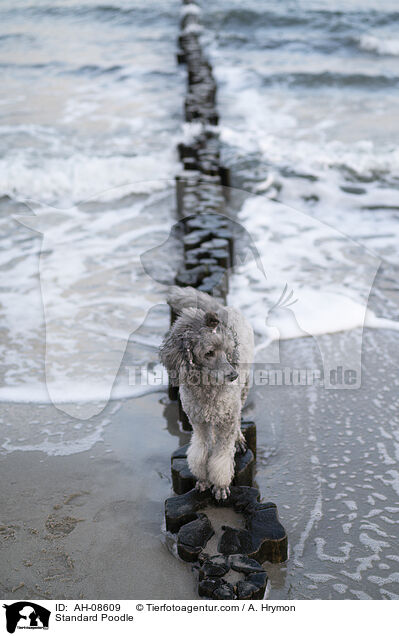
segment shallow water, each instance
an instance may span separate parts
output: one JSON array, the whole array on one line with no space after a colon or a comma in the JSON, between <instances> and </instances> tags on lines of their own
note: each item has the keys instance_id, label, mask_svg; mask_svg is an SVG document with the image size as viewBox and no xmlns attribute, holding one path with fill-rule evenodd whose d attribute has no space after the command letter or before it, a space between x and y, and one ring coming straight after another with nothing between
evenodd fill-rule
<instances>
[{"instance_id":1,"label":"shallow water","mask_svg":"<svg viewBox=\"0 0 399 636\"><path fill-rule=\"evenodd\" d=\"M175 149L180 130L183 93L182 75L175 65L175 45L177 5L122 2L114 6L90 1L84 4L67 0L53 5L43 2L2 3L3 35L0 41L0 61L4 74L0 95L0 187L1 263L3 275L1 308L3 365L1 399L63 402L98 400L98 406L87 405L85 418L102 409L109 396L131 333L140 327L152 307L159 318L148 322L141 344L147 344L147 355L144 359L141 350L131 354L131 364L141 364L156 356L156 348L168 323L155 309L164 299L164 289L144 272L139 256L164 240L173 221L173 179L178 168ZM113 394L134 395L126 380L123 392L114 387ZM173 256L169 263L158 264L165 270L176 261Z\"/></svg>"},{"instance_id":2,"label":"shallow water","mask_svg":"<svg viewBox=\"0 0 399 636\"><path fill-rule=\"evenodd\" d=\"M259 334L272 339L264 319L287 285L298 302L293 309L298 324L289 326L283 315L278 319L279 338L298 337L305 332L313 335L353 328L365 323L376 327L377 322L364 314L375 273L383 261L398 265L398 155L396 142L399 132L397 83L399 76L399 43L395 29L396 6L389 2L347 2L246 3L244 10L236 3L218 3L218 8L207 12L205 33L220 88L221 127L226 162L233 167L234 184L259 195L247 201L237 216L252 235L263 260L267 281L248 262L234 279L230 299L250 314ZM386 318L383 307L379 318Z\"/></svg>"},{"instance_id":3,"label":"shallow water","mask_svg":"<svg viewBox=\"0 0 399 636\"><path fill-rule=\"evenodd\" d=\"M276 501L282 521L290 530L290 552L286 567L265 565L271 578L271 598L302 598L397 599L399 595L397 556L399 545L397 529L398 476L397 465L398 439L396 362L398 347L397 334L368 331L364 333L362 387L353 391L330 391L314 386L275 386L258 388L254 396L256 421L261 423L258 437L257 480L264 498ZM282 366L302 367L311 364L319 366L318 348L307 339L282 343ZM335 351L345 347L345 333L325 337Z\"/></svg>"},{"instance_id":4,"label":"shallow water","mask_svg":"<svg viewBox=\"0 0 399 636\"><path fill-rule=\"evenodd\" d=\"M51 400L66 411L65 402L97 400L98 406L87 405L86 418L101 409L110 397L136 394L126 381L112 387L130 336L140 328L150 308L162 304L166 288L142 269L141 256L165 240L174 221L173 179L178 167L175 147L181 135L190 136L190 126L182 126L184 71L175 64L179 2L121 2L111 5L63 0L56 5L20 0L2 5L3 31L0 40L0 63L5 74L0 91L0 204L2 288L2 400ZM394 25L397 15L394 3L339 3L318 2L242 4L222 1L204 13L204 42L214 63L218 84L224 159L232 170L234 187L254 193L236 213L261 254L267 280L248 262L232 278L230 302L241 307L253 322L264 361L274 357L267 345L275 340L334 332L363 325L398 328L398 324L384 323L386 312L366 314L367 301L376 271L384 260L397 264L398 218L398 96L399 60ZM150 320L140 341L153 361L167 323L167 314L154 309L157 320ZM287 285L297 303L290 311L271 311ZM172 281L179 253L176 248L156 265L169 271L163 282ZM143 363L143 349L130 355L131 363Z\"/></svg>"}]
</instances>

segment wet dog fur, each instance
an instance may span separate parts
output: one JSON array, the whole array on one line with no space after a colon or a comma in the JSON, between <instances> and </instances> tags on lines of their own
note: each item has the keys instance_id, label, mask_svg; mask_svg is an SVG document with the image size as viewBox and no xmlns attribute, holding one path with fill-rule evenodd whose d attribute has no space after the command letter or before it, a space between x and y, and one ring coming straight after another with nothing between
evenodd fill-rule
<instances>
[{"instance_id":1,"label":"wet dog fur","mask_svg":"<svg viewBox=\"0 0 399 636\"><path fill-rule=\"evenodd\" d=\"M234 457L237 448L245 451L245 443L240 427L242 408L246 400L249 388L250 367L253 361L253 331L240 312L231 307L223 307L215 298L191 288L171 287L166 300L178 317L168 333L160 349L160 359L168 371L170 380L178 385L182 405L193 429L187 457L190 470L197 479L196 487L201 491L211 487L216 499L226 499L230 493L229 489L234 473Z\"/></svg>"}]
</instances>

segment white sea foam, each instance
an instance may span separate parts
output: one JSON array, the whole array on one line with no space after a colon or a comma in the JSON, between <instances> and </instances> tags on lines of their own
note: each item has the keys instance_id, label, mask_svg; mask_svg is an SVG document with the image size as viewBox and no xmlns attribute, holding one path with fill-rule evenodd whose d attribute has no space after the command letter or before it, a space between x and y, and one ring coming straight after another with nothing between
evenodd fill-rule
<instances>
[{"instance_id":1,"label":"white sea foam","mask_svg":"<svg viewBox=\"0 0 399 636\"><path fill-rule=\"evenodd\" d=\"M185 35L187 35L191 33L194 34L198 34L202 33L203 29L202 25L200 24L191 24L184 28L185 29L181 32Z\"/></svg>"},{"instance_id":2,"label":"white sea foam","mask_svg":"<svg viewBox=\"0 0 399 636\"><path fill-rule=\"evenodd\" d=\"M181 15L184 16L188 14L193 14L198 15L202 12L201 11L200 7L196 4L191 2L182 6L180 10Z\"/></svg>"},{"instance_id":3,"label":"white sea foam","mask_svg":"<svg viewBox=\"0 0 399 636\"><path fill-rule=\"evenodd\" d=\"M252 262L244 264L232 279L229 303L238 305L250 319L258 336L257 353L259 361L279 362L279 351L272 344L280 340L311 336L316 339L324 361L328 352L323 349L323 334L345 331L353 331L351 359L355 369L361 370L361 331L364 326L399 330L399 324L367 309L368 297L382 257L398 264L399 226L395 218L399 201L396 186L390 184L399 177L399 152L390 139L381 143L368 136L369 126L364 129L364 138L350 138L350 134L342 134L342 119L354 120L353 98L338 105L341 109L337 115L329 100L304 97L304 103L291 91L268 91L244 63L230 66L216 50L216 71L221 84L221 98L227 111L220 127L222 141L233 150L239 164L242 156L253 156L270 166L263 179L250 187L265 196L247 198L238 218L252 236L266 271L266 280ZM289 307L273 307L286 287L297 302ZM378 175L385 175L388 184L376 181ZM287 205L275 203L276 198Z\"/></svg>"},{"instance_id":4,"label":"white sea foam","mask_svg":"<svg viewBox=\"0 0 399 636\"><path fill-rule=\"evenodd\" d=\"M164 286L154 280L144 271L140 258L148 250L158 246L167 238L173 197L166 181L160 181L154 189L164 190L148 196L135 198L126 208L105 204L88 209L84 206L58 210L32 203L36 215L21 217L21 226L7 216L2 219L3 238L2 265L8 272L12 287L3 291L1 315L4 331L4 346L3 387L0 392L0 400L43 402L51 401L73 417L91 417L103 409L108 399L137 396L155 388L129 387L127 374L114 384L124 355L130 365L144 364L142 349L144 345L146 361L157 361L156 347L167 328L169 319L166 305L158 309L164 301ZM23 225L43 233L38 235L27 230ZM86 404L77 411L72 403ZM120 189L110 198L120 199Z\"/></svg>"},{"instance_id":5,"label":"white sea foam","mask_svg":"<svg viewBox=\"0 0 399 636\"><path fill-rule=\"evenodd\" d=\"M177 163L174 150L166 150L155 155L99 157L85 155L77 153L67 158L54 157L41 160L32 166L26 154L17 154L13 157L0 160L0 192L18 199L32 198L42 202L53 203L62 201L73 203L90 198L105 201L133 193L150 193L165 188L164 180L173 178L177 170Z\"/></svg>"},{"instance_id":6,"label":"white sea foam","mask_svg":"<svg viewBox=\"0 0 399 636\"><path fill-rule=\"evenodd\" d=\"M399 56L399 39L389 38L383 38L375 36L371 34L363 34L359 39L359 45L362 50L374 52L383 55Z\"/></svg>"},{"instance_id":7,"label":"white sea foam","mask_svg":"<svg viewBox=\"0 0 399 636\"><path fill-rule=\"evenodd\" d=\"M189 145L189 144L194 142L196 138L203 132L204 128L203 123L193 122L185 122L182 127L182 140L185 144Z\"/></svg>"},{"instance_id":8,"label":"white sea foam","mask_svg":"<svg viewBox=\"0 0 399 636\"><path fill-rule=\"evenodd\" d=\"M216 51L216 64L224 113L220 127L221 139L233 152L239 167L243 157L248 156L267 165L264 175L257 184L251 183L249 188L305 212L333 226L388 260L398 263L399 226L396 218L399 202L396 182L399 177L399 150L393 141L397 125L397 100L388 93L382 106L380 97L372 95L367 110L362 96L352 92L327 95L299 94L283 88L271 91L252 72L254 67L247 64L226 65L226 55ZM373 117L373 128L368 124ZM388 136L386 130L393 130Z\"/></svg>"},{"instance_id":9,"label":"white sea foam","mask_svg":"<svg viewBox=\"0 0 399 636\"><path fill-rule=\"evenodd\" d=\"M372 140L361 140L347 143L339 139L325 140L321 134L319 143L300 137L307 135L298 131L298 123L293 114L276 109L275 104L264 101L255 89L242 89L237 95L234 111L239 112L245 119L245 133L240 129L228 127L225 123L220 126L221 138L225 143L239 148L249 153L258 152L276 167L290 166L295 172L309 174L316 178L321 178L327 169L344 167L364 179L372 178L375 173L385 173L399 177L399 151L393 142L383 150L377 150Z\"/></svg>"},{"instance_id":10,"label":"white sea foam","mask_svg":"<svg viewBox=\"0 0 399 636\"><path fill-rule=\"evenodd\" d=\"M376 316L367 307L367 301L380 261L378 257L336 230L296 209L271 201L262 195L247 198L239 216L241 221L251 235L262 260L266 275L266 280L252 260L241 266L237 275L233 277L229 301L239 305L251 320L255 330L266 343L278 339L289 339L355 329L364 325L377 328L399 329L399 323ZM286 285L287 293L293 291L290 301L297 301L291 307L275 306Z\"/></svg>"},{"instance_id":11,"label":"white sea foam","mask_svg":"<svg viewBox=\"0 0 399 636\"><path fill-rule=\"evenodd\" d=\"M58 387L55 383L50 387L51 395L51 400L48 384L44 383L40 384L30 383L25 385L21 384L17 386L0 387L0 402L30 403L41 404L52 402L58 405L63 405L72 403L81 405L90 402L104 403L108 399L113 400L117 400L141 397L148 394L166 391L167 385L157 384L159 385L128 386L127 376L124 383L110 388L106 383L94 386L88 382L83 387L81 382L71 382L67 383L61 382ZM94 410L98 412L98 406Z\"/></svg>"}]
</instances>

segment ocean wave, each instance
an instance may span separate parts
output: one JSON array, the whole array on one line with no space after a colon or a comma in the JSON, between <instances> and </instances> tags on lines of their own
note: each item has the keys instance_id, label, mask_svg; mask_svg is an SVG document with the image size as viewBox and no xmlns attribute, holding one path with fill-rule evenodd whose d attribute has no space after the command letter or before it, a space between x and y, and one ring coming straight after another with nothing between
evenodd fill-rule
<instances>
[{"instance_id":1,"label":"ocean wave","mask_svg":"<svg viewBox=\"0 0 399 636\"><path fill-rule=\"evenodd\" d=\"M368 34L364 34L358 39L359 46L361 50L376 53L379 55L399 56L399 39L387 38L382 39L372 35Z\"/></svg>"},{"instance_id":2,"label":"ocean wave","mask_svg":"<svg viewBox=\"0 0 399 636\"><path fill-rule=\"evenodd\" d=\"M28 42L33 42L37 39L32 35L27 33L20 33L16 32L18 33L9 33L1 34L0 37L0 44L4 42L4 43L8 43L11 40L24 40Z\"/></svg>"},{"instance_id":3,"label":"ocean wave","mask_svg":"<svg viewBox=\"0 0 399 636\"><path fill-rule=\"evenodd\" d=\"M119 82L127 79L134 75L139 75L157 77L176 77L175 69L167 71L157 69L149 70L138 69L133 65L126 65L116 64L108 66L99 64L87 64L75 66L68 66L64 63L57 61L48 61L50 62L28 63L0 62L0 69L7 71L31 71L29 72L42 71L53 72L58 75L100 77L104 75L109 76L114 76Z\"/></svg>"},{"instance_id":4,"label":"ocean wave","mask_svg":"<svg viewBox=\"0 0 399 636\"><path fill-rule=\"evenodd\" d=\"M397 86L399 82L399 76L380 75L357 73L341 73L326 71L324 72L308 73L304 72L282 73L270 74L262 77L264 84L285 84L294 87L322 88L331 87L348 88L381 89L389 88Z\"/></svg>"},{"instance_id":5,"label":"ocean wave","mask_svg":"<svg viewBox=\"0 0 399 636\"><path fill-rule=\"evenodd\" d=\"M93 64L86 64L73 69L65 71L66 74L79 75L87 75L96 76L117 73L123 70L125 68L121 65L104 66Z\"/></svg>"},{"instance_id":6,"label":"ocean wave","mask_svg":"<svg viewBox=\"0 0 399 636\"><path fill-rule=\"evenodd\" d=\"M366 182L377 181L393 183L399 178L399 150L393 145L384 149L377 149L372 142L360 141L346 144L337 140L331 140L322 144L306 140L297 140L293 142L292 138L283 138L278 132L285 127L292 127L296 124L290 120L288 115L280 114L273 116L271 113L270 118L277 128L276 133L262 127L262 120L255 121L245 136L240 132L225 126L221 127L221 138L229 146L239 148L239 152L246 155L253 153L254 157L259 153L268 163L281 170L284 177L299 176L313 182L325 174L326 169L334 169L347 176L350 181L357 181Z\"/></svg>"},{"instance_id":7,"label":"ocean wave","mask_svg":"<svg viewBox=\"0 0 399 636\"><path fill-rule=\"evenodd\" d=\"M96 157L77 154L67 158L48 158L40 161L35 165L31 165L24 154L0 160L0 194L18 199L31 198L48 202L65 201L74 202L98 196L102 200L109 200L132 193L148 193L164 188L165 180L172 179L176 169L176 159L171 151L152 156L112 157Z\"/></svg>"},{"instance_id":8,"label":"ocean wave","mask_svg":"<svg viewBox=\"0 0 399 636\"><path fill-rule=\"evenodd\" d=\"M301 27L323 29L328 32L336 32L342 30L352 30L354 26L366 25L369 27L390 25L399 19L399 11L350 11L330 10L326 9L318 10L309 10L286 12L278 11L266 11L247 8L233 9L227 10L210 10L204 14L204 23L215 28L215 23L226 28L243 27L255 27L278 28L303 26Z\"/></svg>"},{"instance_id":9,"label":"ocean wave","mask_svg":"<svg viewBox=\"0 0 399 636\"><path fill-rule=\"evenodd\" d=\"M0 63L0 69L8 69L19 70L17 69L33 71L38 70L40 71L44 69L48 70L53 69L62 69L64 65L61 62L51 61L50 62L30 63L24 63L4 62Z\"/></svg>"},{"instance_id":10,"label":"ocean wave","mask_svg":"<svg viewBox=\"0 0 399 636\"><path fill-rule=\"evenodd\" d=\"M284 37L279 37L271 33L266 38L263 31L260 35L251 31L246 32L228 31L217 33L217 43L219 48L239 47L255 51L264 50L270 51L279 50L290 53L295 53L299 51L311 55L315 53L328 54L348 55L359 57L365 52L377 50L374 42L375 38L371 36L364 36L360 38L352 33L332 34L319 33L318 37L306 38L305 32L296 31L284 32ZM381 39L381 53L386 48L387 54L398 55L395 51L399 44L399 40L388 40L385 48Z\"/></svg>"},{"instance_id":11,"label":"ocean wave","mask_svg":"<svg viewBox=\"0 0 399 636\"><path fill-rule=\"evenodd\" d=\"M104 22L121 23L153 22L158 23L160 19L165 19L176 20L176 13L173 9L169 10L161 6L156 7L152 4L131 7L127 6L126 7L108 4L58 5L59 6L49 5L29 4L25 6L15 6L6 11L7 17L11 17L16 14L28 17L85 19L86 18L93 19Z\"/></svg>"},{"instance_id":12,"label":"ocean wave","mask_svg":"<svg viewBox=\"0 0 399 636\"><path fill-rule=\"evenodd\" d=\"M203 20L206 25L208 23L213 25L217 22L225 27L244 26L268 26L273 27L296 26L306 24L309 19L309 15L305 13L296 12L286 14L284 13L278 13L271 11L258 11L246 8L232 9L225 11L219 9L215 11L211 10L204 14Z\"/></svg>"}]
</instances>

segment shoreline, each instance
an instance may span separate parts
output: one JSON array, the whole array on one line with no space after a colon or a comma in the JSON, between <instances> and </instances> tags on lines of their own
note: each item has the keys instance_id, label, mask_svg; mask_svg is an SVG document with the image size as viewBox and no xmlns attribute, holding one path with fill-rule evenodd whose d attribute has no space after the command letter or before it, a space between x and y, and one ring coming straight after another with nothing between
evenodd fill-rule
<instances>
[{"instance_id":1,"label":"shoreline","mask_svg":"<svg viewBox=\"0 0 399 636\"><path fill-rule=\"evenodd\" d=\"M166 547L162 532L164 499L171 495L170 454L189 439L179 427L177 405L156 393L123 402L101 434L103 438L87 450L63 456L50 456L40 451L16 451L0 457L0 478L6 486L1 495L0 596L11 599L70 598L196 599L196 582L189 566L172 557ZM355 390L326 390L314 387L254 387L255 409L250 398L247 412L257 420L258 448L255 482L259 485L264 501L276 500L282 522L289 531L289 561L280 565L264 564L270 580L269 600L311 598L398 598L394 557L399 547L394 531L398 485L394 478L395 426L394 407L398 398L393 395L397 370L394 352L399 337L396 332L365 330L362 386ZM282 343L282 363L307 363L318 355L311 338ZM30 408L31 422L36 415L43 420L25 430L25 435L34 437L43 434L50 413ZM9 409L4 418L10 426L21 425L22 409ZM326 336L335 351L345 346L345 333ZM52 407L53 419L65 420L65 416ZM83 427L75 434L84 436Z\"/></svg>"}]
</instances>

